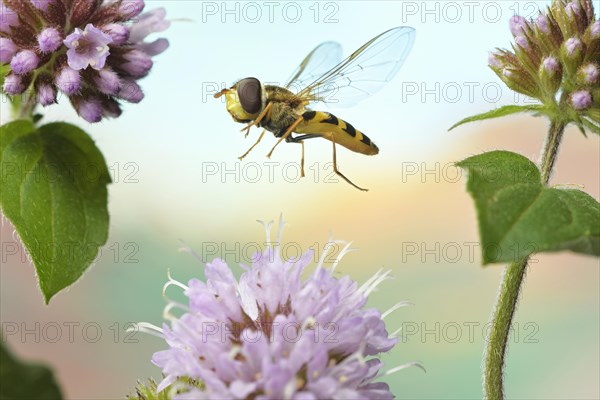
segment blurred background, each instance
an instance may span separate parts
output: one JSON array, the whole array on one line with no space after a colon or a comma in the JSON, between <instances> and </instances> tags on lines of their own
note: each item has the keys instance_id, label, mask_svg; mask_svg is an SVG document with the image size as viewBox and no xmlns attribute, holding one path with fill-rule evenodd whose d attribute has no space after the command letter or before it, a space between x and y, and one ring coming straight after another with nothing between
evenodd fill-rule
<instances>
[{"instance_id":1,"label":"blurred background","mask_svg":"<svg viewBox=\"0 0 600 400\"><path fill-rule=\"evenodd\" d=\"M66 397L74 399L118 399L131 392L137 379L160 378L160 370L149 362L153 352L167 347L160 338L124 332L130 322L146 321L160 326L165 302L160 292L170 270L175 279L203 278L203 264L179 251L181 238L207 261L220 256L233 265L249 261L256 244L264 243L264 231L254 220L276 220L282 211L288 224L284 236L286 256L292 257L310 248L321 249L331 231L336 239L352 240L359 251L347 255L336 271L363 282L381 268L392 269L395 280L385 282L370 298L370 305L384 311L399 301L409 300L416 306L398 310L386 319L390 332L402 327L406 338L382 359L387 369L418 359L428 370L409 369L385 378L399 399L481 399L481 364L486 328L504 266L481 267L474 205L465 190L466 178L451 163L491 149L509 149L537 161L547 129L546 121L523 115L474 124L447 133L447 128L463 117L506 104L526 101L505 89L486 65L489 49L509 46L508 18L515 13L532 18L550 2L414 2L404 1L212 2L147 0L147 9L165 7L174 24L165 34L172 47L157 59L151 75L142 82L147 97L140 105L128 106L120 119L86 127L106 157L114 182L109 188L110 238L94 266L77 283L45 305L36 283L35 271L22 249L16 251L12 225L2 219L1 319L10 348L23 359L40 361L53 366ZM253 75L266 82L283 82L312 48L326 40L340 41L347 55L380 32L403 24L417 28L416 45L397 78L376 95L352 108L330 110L370 136L382 151L375 158L338 150L339 168L356 183L371 190L360 192L332 176L330 143L318 140L306 142L307 178L299 179L300 146L281 145L269 161L265 156L275 141L270 135L241 163L236 159L257 139L257 129L246 140L213 93L241 78ZM565 253L536 255L528 272L509 349L506 388L510 399L599 399L600 272L598 259ZM597 200L600 195L600 149L598 135L584 136L572 129L566 135L551 184L580 186ZM86 126L64 102L46 110L45 120L65 120ZM2 103L2 123L9 121L8 106Z\"/></svg>"}]
</instances>

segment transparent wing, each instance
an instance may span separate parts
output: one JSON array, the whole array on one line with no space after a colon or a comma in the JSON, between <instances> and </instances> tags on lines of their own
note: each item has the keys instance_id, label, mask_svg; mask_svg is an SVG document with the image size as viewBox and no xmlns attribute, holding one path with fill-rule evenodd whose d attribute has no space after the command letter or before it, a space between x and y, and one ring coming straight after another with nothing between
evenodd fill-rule
<instances>
[{"instance_id":1,"label":"transparent wing","mask_svg":"<svg viewBox=\"0 0 600 400\"><path fill-rule=\"evenodd\" d=\"M366 43L346 59L315 80L301 91L299 95L312 102L319 101L338 106L351 106L378 91L394 77L406 59L413 46L415 37L415 30L410 27L397 27L380 34Z\"/></svg>"},{"instance_id":2,"label":"transparent wing","mask_svg":"<svg viewBox=\"0 0 600 400\"><path fill-rule=\"evenodd\" d=\"M340 44L332 41L328 41L319 45L311 51L301 63L288 80L285 87L295 91L300 91L315 80L340 63L342 59L342 48Z\"/></svg>"}]
</instances>

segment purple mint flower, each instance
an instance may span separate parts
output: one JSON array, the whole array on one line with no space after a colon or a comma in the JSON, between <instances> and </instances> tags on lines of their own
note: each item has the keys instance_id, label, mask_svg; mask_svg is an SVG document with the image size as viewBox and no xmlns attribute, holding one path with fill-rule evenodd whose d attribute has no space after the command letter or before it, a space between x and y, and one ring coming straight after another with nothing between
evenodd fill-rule
<instances>
[{"instance_id":1,"label":"purple mint flower","mask_svg":"<svg viewBox=\"0 0 600 400\"><path fill-rule=\"evenodd\" d=\"M64 93L70 96L76 93L80 90L81 86L81 77L79 72L69 67L64 67L58 74L55 81L56 86Z\"/></svg>"},{"instance_id":2,"label":"purple mint flower","mask_svg":"<svg viewBox=\"0 0 600 400\"><path fill-rule=\"evenodd\" d=\"M127 19L131 19L136 17L144 10L145 4L143 0L123 0L119 6L118 11L121 16Z\"/></svg>"},{"instance_id":3,"label":"purple mint flower","mask_svg":"<svg viewBox=\"0 0 600 400\"><path fill-rule=\"evenodd\" d=\"M37 98L39 103L44 107L56 103L56 92L53 86L49 84L44 83L39 86L37 90Z\"/></svg>"},{"instance_id":4,"label":"purple mint flower","mask_svg":"<svg viewBox=\"0 0 600 400\"><path fill-rule=\"evenodd\" d=\"M19 22L18 15L12 10L4 5L5 4L0 0L0 32L4 32L9 33L12 26L17 26Z\"/></svg>"},{"instance_id":5,"label":"purple mint flower","mask_svg":"<svg viewBox=\"0 0 600 400\"><path fill-rule=\"evenodd\" d=\"M550 74L552 74L559 71L560 65L558 61L555 57L547 57L543 60L542 64L543 68Z\"/></svg>"},{"instance_id":6,"label":"purple mint flower","mask_svg":"<svg viewBox=\"0 0 600 400\"><path fill-rule=\"evenodd\" d=\"M137 20L130 28L130 35L129 40L133 43L142 42L148 35L166 30L170 25L170 21L166 20L166 10L163 8L157 8L143 14Z\"/></svg>"},{"instance_id":7,"label":"purple mint flower","mask_svg":"<svg viewBox=\"0 0 600 400\"><path fill-rule=\"evenodd\" d=\"M95 27L91 24L87 24L83 31L78 28L63 41L68 49L67 54L69 66L75 70L81 70L85 69L89 66L97 70L103 69L109 54L109 44L112 43L112 38L107 34Z\"/></svg>"},{"instance_id":8,"label":"purple mint flower","mask_svg":"<svg viewBox=\"0 0 600 400\"><path fill-rule=\"evenodd\" d=\"M40 50L45 53L55 52L62 44L62 38L60 33L57 29L53 28L45 28L38 36L38 42Z\"/></svg>"},{"instance_id":9,"label":"purple mint flower","mask_svg":"<svg viewBox=\"0 0 600 400\"><path fill-rule=\"evenodd\" d=\"M520 36L522 35L515 37L515 41L516 45L525 50L527 50L531 47L530 46L528 39L524 36Z\"/></svg>"},{"instance_id":10,"label":"purple mint flower","mask_svg":"<svg viewBox=\"0 0 600 400\"><path fill-rule=\"evenodd\" d=\"M577 38L573 37L568 39L565 43L565 48L567 52L567 55L572 56L579 50L582 48L582 42Z\"/></svg>"},{"instance_id":11,"label":"purple mint flower","mask_svg":"<svg viewBox=\"0 0 600 400\"><path fill-rule=\"evenodd\" d=\"M30 0L33 5L37 8L43 11L48 11L49 5L55 2L57 0Z\"/></svg>"},{"instance_id":12,"label":"purple mint flower","mask_svg":"<svg viewBox=\"0 0 600 400\"><path fill-rule=\"evenodd\" d=\"M168 40L163 38L159 38L154 41L149 43L143 42L137 44L136 48L142 51L150 56L155 56L160 54L166 50L169 46Z\"/></svg>"},{"instance_id":13,"label":"purple mint flower","mask_svg":"<svg viewBox=\"0 0 600 400\"><path fill-rule=\"evenodd\" d=\"M196 279L190 280L187 286L171 279L164 287L175 286L182 288L190 301L183 316L176 318L167 312L179 304L170 301L165 312L172 324L153 329L159 331L169 345L169 349L153 354L152 362L161 368L165 377L158 387L161 392L180 377L191 378L203 382L202 387L191 387L189 392L176 397L182 399L250 398L271 399L390 399L394 397L386 383L374 382L383 366L377 356L392 349L398 341L394 334L388 334L383 318L406 303L399 303L384 313L365 307L369 295L380 283L389 278L389 272L378 272L361 287L348 276L334 277L335 266L349 249L348 243L330 268L324 268L325 253L311 273L305 273L314 256L311 251L294 260L285 261L281 257L278 237L276 244L255 255L251 266L241 266L245 269L238 281L224 260L217 259L205 266L206 283ZM267 243L270 227L270 223L267 228ZM147 323L142 326L152 329Z\"/></svg>"},{"instance_id":14,"label":"purple mint flower","mask_svg":"<svg viewBox=\"0 0 600 400\"><path fill-rule=\"evenodd\" d=\"M12 40L6 38L0 37L0 63L7 64L11 61L18 49L16 45L14 44Z\"/></svg>"},{"instance_id":15,"label":"purple mint flower","mask_svg":"<svg viewBox=\"0 0 600 400\"><path fill-rule=\"evenodd\" d=\"M550 23L548 18L545 14L541 13L537 17L536 21L536 25L538 29L542 32L546 34L550 34Z\"/></svg>"},{"instance_id":16,"label":"purple mint flower","mask_svg":"<svg viewBox=\"0 0 600 400\"><path fill-rule=\"evenodd\" d=\"M23 93L26 89L21 76L15 74L11 74L6 76L4 81L3 90L6 93L10 95L18 95Z\"/></svg>"},{"instance_id":17,"label":"purple mint flower","mask_svg":"<svg viewBox=\"0 0 600 400\"><path fill-rule=\"evenodd\" d=\"M134 81L127 81L122 83L121 87L118 94L117 93L117 97L128 102L133 103L138 103L142 101L145 96L140 86Z\"/></svg>"},{"instance_id":18,"label":"purple mint flower","mask_svg":"<svg viewBox=\"0 0 600 400\"><path fill-rule=\"evenodd\" d=\"M103 116L103 108L101 103L98 99L92 98L84 99L75 103L75 107L78 114L80 116L87 121L91 123L96 123L101 121Z\"/></svg>"},{"instance_id":19,"label":"purple mint flower","mask_svg":"<svg viewBox=\"0 0 600 400\"><path fill-rule=\"evenodd\" d=\"M580 15L581 11L581 9L577 1L570 1L565 7L565 11L566 13L569 18L573 18L576 16Z\"/></svg>"},{"instance_id":20,"label":"purple mint flower","mask_svg":"<svg viewBox=\"0 0 600 400\"><path fill-rule=\"evenodd\" d=\"M118 103L116 101L112 100L107 100L107 101L103 103L103 115L110 118L117 118L122 114L122 110Z\"/></svg>"},{"instance_id":21,"label":"purple mint flower","mask_svg":"<svg viewBox=\"0 0 600 400\"><path fill-rule=\"evenodd\" d=\"M106 25L102 28L104 32L108 34L111 37L113 45L118 46L125 44L129 38L129 29L121 24L114 23Z\"/></svg>"},{"instance_id":22,"label":"purple mint flower","mask_svg":"<svg viewBox=\"0 0 600 400\"><path fill-rule=\"evenodd\" d=\"M514 15L509 21L509 26L510 30L514 37L521 36L519 35L524 35L527 31L527 29L528 23L526 19L518 15Z\"/></svg>"},{"instance_id":23,"label":"purple mint flower","mask_svg":"<svg viewBox=\"0 0 600 400\"><path fill-rule=\"evenodd\" d=\"M594 84L598 82L599 81L600 73L599 69L595 64L591 63L582 67L583 81L587 84Z\"/></svg>"},{"instance_id":24,"label":"purple mint flower","mask_svg":"<svg viewBox=\"0 0 600 400\"><path fill-rule=\"evenodd\" d=\"M119 67L131 76L135 78L140 78L146 76L148 72L149 72L153 65L153 61L149 55L140 50L135 49L126 53L123 57L125 59L125 63L121 64Z\"/></svg>"},{"instance_id":25,"label":"purple mint flower","mask_svg":"<svg viewBox=\"0 0 600 400\"><path fill-rule=\"evenodd\" d=\"M39 63L39 58L35 52L31 50L22 50L13 57L11 61L11 68L14 73L21 75L29 73L37 67Z\"/></svg>"},{"instance_id":26,"label":"purple mint flower","mask_svg":"<svg viewBox=\"0 0 600 400\"><path fill-rule=\"evenodd\" d=\"M580 111L585 110L591 107L592 103L592 96L590 92L586 90L579 90L571 94L571 103L574 109Z\"/></svg>"},{"instance_id":27,"label":"purple mint flower","mask_svg":"<svg viewBox=\"0 0 600 400\"><path fill-rule=\"evenodd\" d=\"M494 52L490 52L488 56L488 64L490 67L498 69L503 67L503 64L499 57L499 54Z\"/></svg>"},{"instance_id":28,"label":"purple mint flower","mask_svg":"<svg viewBox=\"0 0 600 400\"><path fill-rule=\"evenodd\" d=\"M110 69L105 68L99 71L98 75L96 76L94 80L97 85L98 89L103 93L109 95L115 95L119 92L121 84L118 74Z\"/></svg>"}]
</instances>

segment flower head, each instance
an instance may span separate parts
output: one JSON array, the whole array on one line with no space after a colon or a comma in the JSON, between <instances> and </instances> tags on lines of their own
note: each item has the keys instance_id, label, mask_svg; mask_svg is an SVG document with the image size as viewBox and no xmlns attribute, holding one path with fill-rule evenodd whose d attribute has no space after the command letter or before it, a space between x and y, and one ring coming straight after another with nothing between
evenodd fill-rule
<instances>
[{"instance_id":1,"label":"flower head","mask_svg":"<svg viewBox=\"0 0 600 400\"><path fill-rule=\"evenodd\" d=\"M365 308L368 296L389 274L379 272L361 287L347 276L336 278L333 274L337 262L349 248L348 243L329 270L323 267L326 251L314 270L303 281L302 276L314 256L311 251L294 260L285 261L281 257L278 238L276 245L256 254L252 263L237 281L226 263L218 258L205 267L206 283L194 278L186 285L170 279L164 289L174 285L182 288L189 301L182 316L176 319L168 312L179 304L171 302L164 312L172 325L158 329L169 345L169 349L154 354L153 363L162 368L165 378L158 388L158 392L172 385L180 390L179 398L200 399L218 398L307 399L344 398L368 398L389 399L394 398L387 384L375 381L383 364L376 356L393 348L398 339L388 334L383 319L387 313L381 314L378 310ZM406 304L401 303L391 308L390 312ZM189 385L189 382L202 382L202 385ZM268 243L270 224L266 227Z\"/></svg>"},{"instance_id":2,"label":"flower head","mask_svg":"<svg viewBox=\"0 0 600 400\"><path fill-rule=\"evenodd\" d=\"M104 117L114 117L120 115L120 101L139 102L143 96L133 96L120 85L133 84L138 88L136 81L146 76L154 64L151 58L166 50L169 42L165 39L158 39L153 42L145 42L148 35L168 29L170 22L166 20L164 8L143 13L144 0L0 0L0 64L10 64L9 82L5 86L4 92L11 95L23 93L28 87L35 92L35 98L43 107L55 103L57 90L67 95L80 116L89 121L98 122Z\"/></svg>"},{"instance_id":3,"label":"flower head","mask_svg":"<svg viewBox=\"0 0 600 400\"><path fill-rule=\"evenodd\" d=\"M548 10L540 13L533 23L520 16L513 16L509 21L509 28L514 38L512 50L496 50L488 60L488 65L508 87L518 92L539 100L543 106L543 113L552 118L560 115L582 128L586 127L600 130L600 115L599 104L596 93L600 94L598 90L600 57L600 21L596 20L592 0L553 0Z\"/></svg>"}]
</instances>

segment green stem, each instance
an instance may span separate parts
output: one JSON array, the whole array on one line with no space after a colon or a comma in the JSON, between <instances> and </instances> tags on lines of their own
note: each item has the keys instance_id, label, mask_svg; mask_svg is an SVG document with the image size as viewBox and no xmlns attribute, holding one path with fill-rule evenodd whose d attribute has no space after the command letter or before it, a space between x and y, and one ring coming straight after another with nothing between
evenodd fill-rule
<instances>
[{"instance_id":1,"label":"green stem","mask_svg":"<svg viewBox=\"0 0 600 400\"><path fill-rule=\"evenodd\" d=\"M508 265L505 270L496 304L492 318L492 325L488 339L485 358L484 375L484 382L485 398L489 400L504 400L504 387L503 383L505 359L509 336L519 297L527 268L528 258L525 259ZM552 121L542 154L541 171L541 178L544 185L548 184L557 156L559 147L566 125L560 121Z\"/></svg>"}]
</instances>

